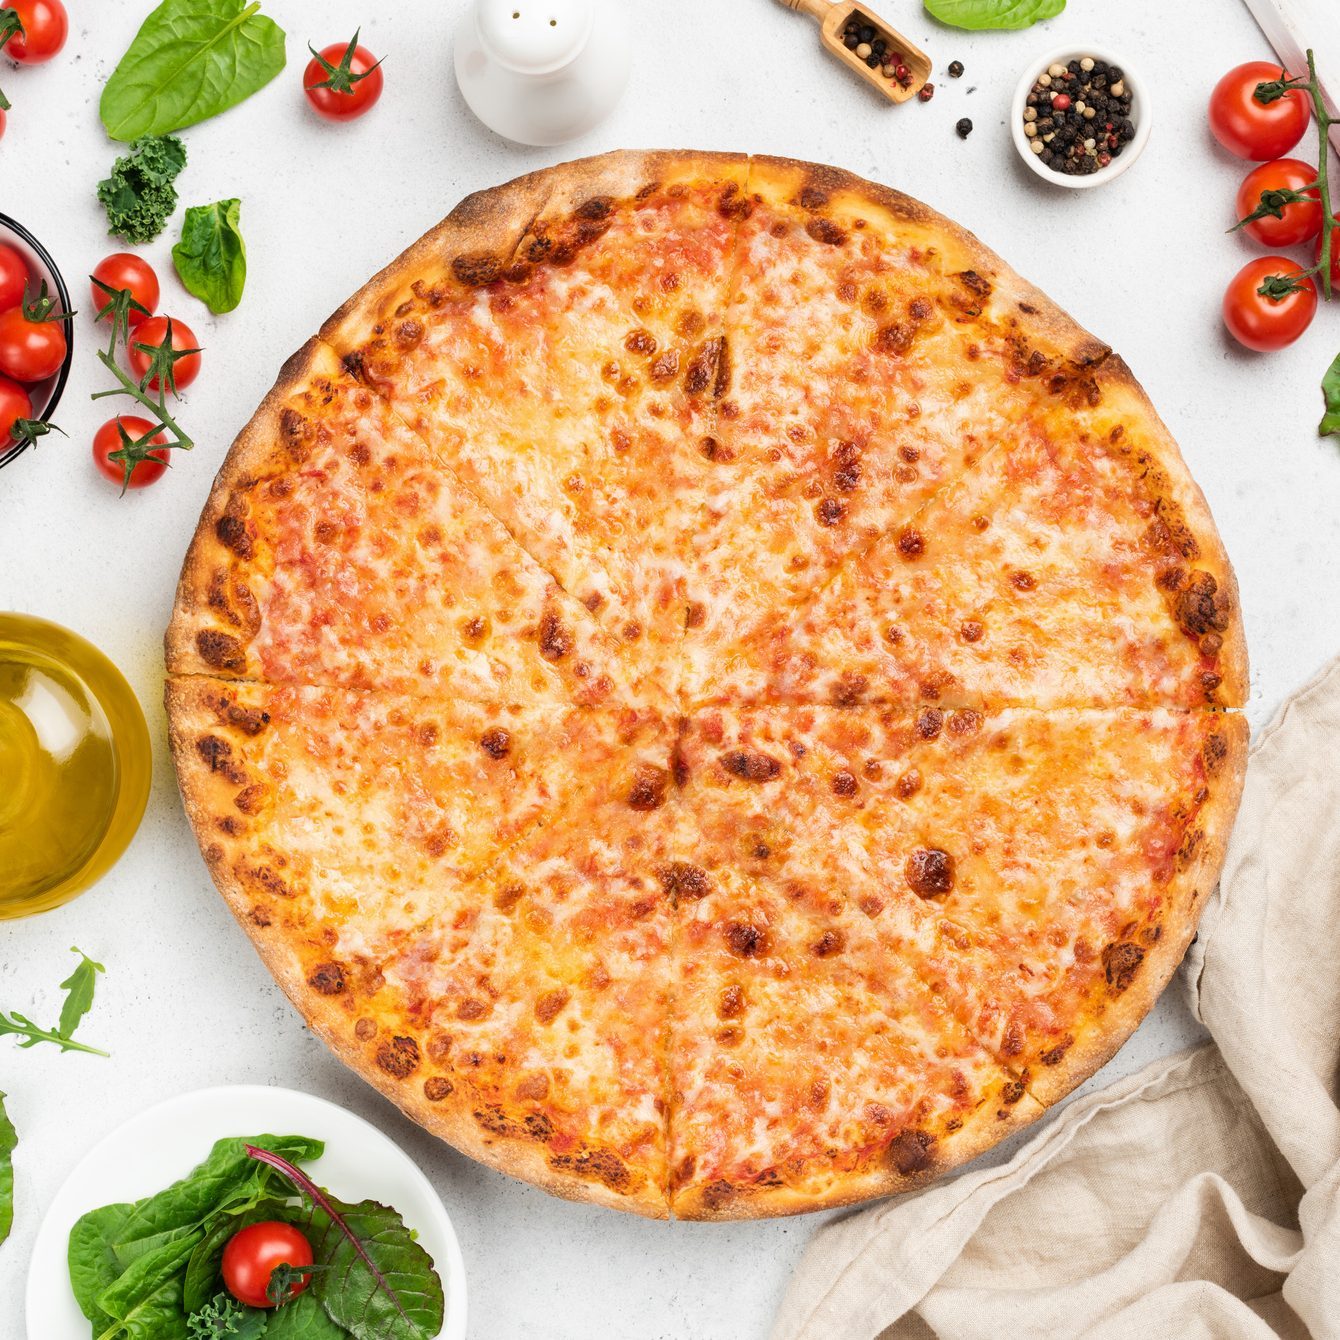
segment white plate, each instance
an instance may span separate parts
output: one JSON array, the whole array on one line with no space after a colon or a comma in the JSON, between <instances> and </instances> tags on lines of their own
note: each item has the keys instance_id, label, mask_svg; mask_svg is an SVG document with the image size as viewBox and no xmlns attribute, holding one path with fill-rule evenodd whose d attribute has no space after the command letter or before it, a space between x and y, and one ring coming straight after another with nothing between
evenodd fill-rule
<instances>
[{"instance_id":1,"label":"white plate","mask_svg":"<svg viewBox=\"0 0 1340 1340\"><path fill-rule=\"evenodd\" d=\"M439 1197L418 1167L389 1138L361 1118L325 1100L293 1090L260 1086L225 1086L185 1094L146 1110L103 1139L82 1159L57 1193L40 1227L30 1264L26 1296L28 1340L90 1340L91 1328L74 1299L67 1269L67 1245L72 1226L85 1213L106 1204L134 1201L156 1193L182 1177L205 1158L216 1139L264 1134L309 1136L326 1142L323 1157L303 1166L316 1182L346 1202L372 1198L397 1209L435 1262L447 1294L446 1320L438 1340L465 1340L466 1294L463 1261L455 1233Z\"/></svg>"}]
</instances>

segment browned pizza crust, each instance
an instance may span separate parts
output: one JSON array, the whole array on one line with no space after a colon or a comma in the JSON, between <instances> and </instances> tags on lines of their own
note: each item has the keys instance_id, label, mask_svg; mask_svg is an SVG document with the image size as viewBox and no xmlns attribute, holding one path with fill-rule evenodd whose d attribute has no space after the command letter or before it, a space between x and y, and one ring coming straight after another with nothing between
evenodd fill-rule
<instances>
[{"instance_id":1,"label":"browned pizza crust","mask_svg":"<svg viewBox=\"0 0 1340 1340\"><path fill-rule=\"evenodd\" d=\"M402 1012L374 983L326 971L326 946L283 891L245 877L256 833L237 817L237 796L247 788L245 761L201 742L220 735L219 714L227 711L228 681L258 676L244 636L254 615L245 590L230 575L236 542L229 525L229 499L248 478L274 468L284 449L285 407L325 379L350 376L373 388L394 376L398 351L416 341L414 304L440 302L580 252L585 227L650 187L709 175L738 184L744 208L757 196L809 210L817 231L873 227L936 256L959 279L963 320L983 315L1016 332L1020 373L1049 380L1058 394L1097 395L1099 416L1140 425L1142 440L1129 446L1173 547L1186 559L1167 596L1184 632L1215 643L1219 670L1205 697L1213 707L1239 707L1247 693L1247 665L1234 577L1204 501L1173 441L1125 364L967 232L914 199L833 168L778 158L684 152L623 152L548 169L466 198L439 224L366 284L284 366L274 387L234 443L211 492L184 567L166 643L170 737L185 807L216 885L285 993L336 1054L419 1123L470 1156L561 1196L665 1219L672 1208L667 1188L594 1170L557 1171L537 1142L485 1130L473 1114L470 1090L429 1057L413 1035L395 1031ZM829 1208L915 1188L974 1157L1041 1115L1108 1060L1153 1006L1184 954L1220 865L1244 779L1247 727L1240 717L1223 715L1225 747L1196 822L1197 839L1172 882L1161 936L1105 1017L1103 1031L1072 1046L1059 1065L1029 1075L1024 1097L1007 1107L988 1096L927 1165L898 1167L898 1160L794 1187L687 1192L672 1199L675 1217L701 1219L760 1217Z\"/></svg>"},{"instance_id":2,"label":"browned pizza crust","mask_svg":"<svg viewBox=\"0 0 1340 1340\"><path fill-rule=\"evenodd\" d=\"M1143 960L1134 969L1115 962L1108 970L1109 986L1120 991L1115 1001L1105 1009L1101 1033L1089 1033L1068 1050L1059 1064L1032 1071L1027 1078L1029 1092L1045 1109L1060 1101L1110 1060L1149 1013L1175 973L1194 937L1205 903L1217 882L1244 786L1250 733L1246 719L1235 713L1215 713L1222 729L1216 732L1224 750L1212 763L1206 785L1208 793L1191 827L1175 875L1167 887L1168 913L1160 923L1157 943L1145 950ZM1128 971L1130 980L1124 986L1119 978Z\"/></svg>"}]
</instances>

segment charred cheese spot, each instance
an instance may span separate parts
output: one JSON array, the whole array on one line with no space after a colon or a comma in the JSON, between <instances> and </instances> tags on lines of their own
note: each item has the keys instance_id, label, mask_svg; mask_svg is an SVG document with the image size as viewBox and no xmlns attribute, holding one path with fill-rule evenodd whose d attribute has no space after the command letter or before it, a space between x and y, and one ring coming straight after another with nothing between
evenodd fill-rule
<instances>
[{"instance_id":1,"label":"charred cheese spot","mask_svg":"<svg viewBox=\"0 0 1340 1340\"><path fill-rule=\"evenodd\" d=\"M560 660L570 652L574 644L573 634L563 623L557 614L547 611L542 617L540 627L540 651L543 658L551 662Z\"/></svg>"},{"instance_id":2,"label":"charred cheese spot","mask_svg":"<svg viewBox=\"0 0 1340 1340\"><path fill-rule=\"evenodd\" d=\"M455 1088L449 1079L439 1076L434 1076L424 1082L423 1090L425 1098L430 1102L440 1102L452 1094Z\"/></svg>"},{"instance_id":3,"label":"charred cheese spot","mask_svg":"<svg viewBox=\"0 0 1340 1340\"><path fill-rule=\"evenodd\" d=\"M333 961L317 965L308 975L307 982L318 993L329 996L341 994L346 988L346 976L343 966Z\"/></svg>"},{"instance_id":4,"label":"charred cheese spot","mask_svg":"<svg viewBox=\"0 0 1340 1340\"><path fill-rule=\"evenodd\" d=\"M1120 941L1106 945L1101 956L1107 983L1114 993L1121 994L1130 986L1144 960L1144 950L1137 945L1128 941Z\"/></svg>"},{"instance_id":5,"label":"charred cheese spot","mask_svg":"<svg viewBox=\"0 0 1340 1340\"><path fill-rule=\"evenodd\" d=\"M765 957L771 949L771 938L766 929L747 922L732 921L725 924L722 932L731 953L740 958L751 959Z\"/></svg>"},{"instance_id":6,"label":"charred cheese spot","mask_svg":"<svg viewBox=\"0 0 1340 1340\"><path fill-rule=\"evenodd\" d=\"M710 880L705 870L698 866L687 862L674 862L661 868L658 874L666 894L677 904L679 900L697 901L706 896L711 890Z\"/></svg>"},{"instance_id":7,"label":"charred cheese spot","mask_svg":"<svg viewBox=\"0 0 1340 1340\"><path fill-rule=\"evenodd\" d=\"M212 629L205 629L198 633L196 639L197 650L205 663L215 669L239 674L246 670L246 659L240 642L234 636Z\"/></svg>"},{"instance_id":8,"label":"charred cheese spot","mask_svg":"<svg viewBox=\"0 0 1340 1340\"><path fill-rule=\"evenodd\" d=\"M482 750L492 759L499 760L506 758L510 752L511 746L511 737L509 732L502 728L492 728L482 735L479 742Z\"/></svg>"},{"instance_id":9,"label":"charred cheese spot","mask_svg":"<svg viewBox=\"0 0 1340 1340\"><path fill-rule=\"evenodd\" d=\"M420 1055L417 1042L410 1036L394 1036L379 1047L376 1053L376 1060L379 1067L397 1079L406 1079L418 1069L420 1062Z\"/></svg>"},{"instance_id":10,"label":"charred cheese spot","mask_svg":"<svg viewBox=\"0 0 1340 1340\"><path fill-rule=\"evenodd\" d=\"M719 997L717 1007L717 1016L723 1020L731 1020L741 1018L745 1012L746 1004L745 994L742 987L733 984L724 988Z\"/></svg>"},{"instance_id":11,"label":"charred cheese spot","mask_svg":"<svg viewBox=\"0 0 1340 1340\"><path fill-rule=\"evenodd\" d=\"M927 1132L919 1130L905 1130L898 1133L889 1144L888 1157L896 1171L906 1176L922 1173L933 1166L934 1137Z\"/></svg>"},{"instance_id":12,"label":"charred cheese spot","mask_svg":"<svg viewBox=\"0 0 1340 1340\"><path fill-rule=\"evenodd\" d=\"M765 783L776 779L781 774L781 765L777 760L761 752L742 750L735 750L722 755L721 764L727 772L740 779L755 783Z\"/></svg>"},{"instance_id":13,"label":"charred cheese spot","mask_svg":"<svg viewBox=\"0 0 1340 1340\"><path fill-rule=\"evenodd\" d=\"M536 1003L534 1012L538 1021L543 1024L549 1024L553 1022L569 1001L569 992L564 988L559 988L543 994Z\"/></svg>"},{"instance_id":14,"label":"charred cheese spot","mask_svg":"<svg viewBox=\"0 0 1340 1340\"><path fill-rule=\"evenodd\" d=\"M490 253L473 253L455 256L451 263L453 274L460 283L470 288L485 287L500 278L502 271L502 264L498 257Z\"/></svg>"},{"instance_id":15,"label":"charred cheese spot","mask_svg":"<svg viewBox=\"0 0 1340 1340\"><path fill-rule=\"evenodd\" d=\"M670 784L670 775L668 771L650 764L640 764L636 770L627 800L628 805L634 810L644 812L659 809L665 802Z\"/></svg>"},{"instance_id":16,"label":"charred cheese spot","mask_svg":"<svg viewBox=\"0 0 1340 1340\"><path fill-rule=\"evenodd\" d=\"M816 957L825 958L840 954L846 947L846 938L844 933L838 930L827 930L812 947L812 952Z\"/></svg>"},{"instance_id":17,"label":"charred cheese spot","mask_svg":"<svg viewBox=\"0 0 1340 1340\"><path fill-rule=\"evenodd\" d=\"M930 899L943 897L952 891L955 881L955 862L953 856L939 848L920 848L913 851L908 857L905 864L905 877L910 888L921 898Z\"/></svg>"}]
</instances>

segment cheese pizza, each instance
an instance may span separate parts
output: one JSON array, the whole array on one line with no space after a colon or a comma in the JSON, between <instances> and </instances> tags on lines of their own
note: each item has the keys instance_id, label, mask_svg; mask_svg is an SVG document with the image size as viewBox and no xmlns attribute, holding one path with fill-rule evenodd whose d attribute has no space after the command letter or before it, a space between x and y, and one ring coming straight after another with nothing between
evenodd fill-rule
<instances>
[{"instance_id":1,"label":"cheese pizza","mask_svg":"<svg viewBox=\"0 0 1340 1340\"><path fill-rule=\"evenodd\" d=\"M554 168L472 197L343 306L292 359L224 461L188 553L166 642L170 735L185 805L214 880L278 981L329 1047L419 1122L469 1155L561 1195L656 1217L738 1218L831 1207L919 1186L1034 1121L1109 1058L1149 1010L1182 957L1217 874L1244 776L1246 660L1234 579L1204 502L1169 435L1125 365L964 231L910 198L828 167L730 154L622 153Z\"/></svg>"}]
</instances>

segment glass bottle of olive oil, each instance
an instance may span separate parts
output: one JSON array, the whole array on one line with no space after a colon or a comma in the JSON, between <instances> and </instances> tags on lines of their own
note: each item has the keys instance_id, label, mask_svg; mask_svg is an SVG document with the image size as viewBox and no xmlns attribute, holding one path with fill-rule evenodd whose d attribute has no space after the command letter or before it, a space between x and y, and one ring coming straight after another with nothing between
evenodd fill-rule
<instances>
[{"instance_id":1,"label":"glass bottle of olive oil","mask_svg":"<svg viewBox=\"0 0 1340 1340\"><path fill-rule=\"evenodd\" d=\"M113 664L94 645L59 625L28 615L0 612L0 918L13 918L60 906L104 875L124 851L140 822L147 801L151 772L151 748L143 714L128 684Z\"/></svg>"}]
</instances>

